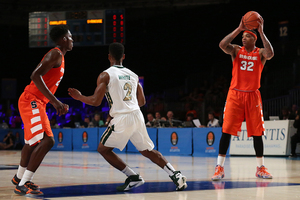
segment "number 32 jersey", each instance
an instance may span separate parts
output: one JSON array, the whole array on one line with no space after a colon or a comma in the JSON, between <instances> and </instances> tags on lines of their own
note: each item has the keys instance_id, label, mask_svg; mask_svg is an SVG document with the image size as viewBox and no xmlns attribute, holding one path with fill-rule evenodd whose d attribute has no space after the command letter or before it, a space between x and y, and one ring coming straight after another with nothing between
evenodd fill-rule
<instances>
[{"instance_id":1,"label":"number 32 jersey","mask_svg":"<svg viewBox=\"0 0 300 200\"><path fill-rule=\"evenodd\" d=\"M108 73L110 77L108 87L107 85L106 97L109 104L110 110L110 114L113 118L117 114L129 113L136 110L140 109L138 104L137 95L137 86L139 82L138 76L133 72L127 68L120 65L114 65L104 71Z\"/></svg>"},{"instance_id":2,"label":"number 32 jersey","mask_svg":"<svg viewBox=\"0 0 300 200\"><path fill-rule=\"evenodd\" d=\"M260 88L260 85L261 73L264 67L261 61L261 59L259 53L259 48L256 47L254 50L248 53L245 49L244 45L239 51L236 57L233 62L232 77L230 88L230 89L234 89L249 92L254 91Z\"/></svg>"}]
</instances>

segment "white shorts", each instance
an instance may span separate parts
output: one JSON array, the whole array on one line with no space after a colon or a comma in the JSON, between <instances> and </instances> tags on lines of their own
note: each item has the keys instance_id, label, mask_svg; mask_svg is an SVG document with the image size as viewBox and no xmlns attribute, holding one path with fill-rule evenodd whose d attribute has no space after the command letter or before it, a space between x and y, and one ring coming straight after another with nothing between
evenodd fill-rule
<instances>
[{"instance_id":1,"label":"white shorts","mask_svg":"<svg viewBox=\"0 0 300 200\"><path fill-rule=\"evenodd\" d=\"M108 147L117 148L122 151L130 140L137 149L139 151L149 150L150 152L154 147L154 145L148 134L145 124L145 121L141 111L137 110L131 113L118 114L110 121L109 125L105 131L102 135L100 141L104 146Z\"/></svg>"}]
</instances>

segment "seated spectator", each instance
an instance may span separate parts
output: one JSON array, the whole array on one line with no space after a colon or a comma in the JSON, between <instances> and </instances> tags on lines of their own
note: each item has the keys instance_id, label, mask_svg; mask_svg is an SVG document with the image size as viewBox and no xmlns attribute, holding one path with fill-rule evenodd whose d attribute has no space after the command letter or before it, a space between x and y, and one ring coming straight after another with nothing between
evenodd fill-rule
<instances>
[{"instance_id":1,"label":"seated spectator","mask_svg":"<svg viewBox=\"0 0 300 200\"><path fill-rule=\"evenodd\" d=\"M70 115L69 117L69 121L68 119L67 123L66 123L62 126L65 128L76 128L75 121L75 116L74 115Z\"/></svg>"},{"instance_id":2,"label":"seated spectator","mask_svg":"<svg viewBox=\"0 0 300 200\"><path fill-rule=\"evenodd\" d=\"M213 112L209 112L208 115L209 123L208 121L207 127L219 127L220 125L219 124L219 120L214 117L214 113Z\"/></svg>"},{"instance_id":3,"label":"seated spectator","mask_svg":"<svg viewBox=\"0 0 300 200\"><path fill-rule=\"evenodd\" d=\"M296 151L297 143L300 143L300 120L299 113L300 115L300 111L299 109L296 113L296 115L295 120L293 124L294 128L298 129L297 130L296 134L294 134L291 138L291 156L289 157L297 157Z\"/></svg>"},{"instance_id":4,"label":"seated spectator","mask_svg":"<svg viewBox=\"0 0 300 200\"><path fill-rule=\"evenodd\" d=\"M8 150L13 149L15 140L15 138L12 132L13 131L9 131L7 135L6 134L3 140L3 142L0 142L0 150Z\"/></svg>"},{"instance_id":5,"label":"seated spectator","mask_svg":"<svg viewBox=\"0 0 300 200\"><path fill-rule=\"evenodd\" d=\"M52 129L56 129L61 127L57 124L56 116L53 116L50 121L50 125Z\"/></svg>"},{"instance_id":6,"label":"seated spectator","mask_svg":"<svg viewBox=\"0 0 300 200\"><path fill-rule=\"evenodd\" d=\"M155 115L155 120L161 120L161 116L160 112L156 112Z\"/></svg>"},{"instance_id":7,"label":"seated spectator","mask_svg":"<svg viewBox=\"0 0 300 200\"><path fill-rule=\"evenodd\" d=\"M173 111L168 111L167 114L167 120L166 120L169 124L170 125L166 124L165 126L176 127L182 126L182 121L174 119L174 116Z\"/></svg>"},{"instance_id":8,"label":"seated spectator","mask_svg":"<svg viewBox=\"0 0 300 200\"><path fill-rule=\"evenodd\" d=\"M147 120L148 120L146 124L147 127L154 127L155 125L155 120L152 113L148 113L147 116Z\"/></svg>"},{"instance_id":9,"label":"seated spectator","mask_svg":"<svg viewBox=\"0 0 300 200\"><path fill-rule=\"evenodd\" d=\"M208 120L209 120L207 124L207 126L203 125L199 126L202 127L220 127L219 122L219 120L214 117L214 113L213 112L209 112L208 115Z\"/></svg>"},{"instance_id":10,"label":"seated spectator","mask_svg":"<svg viewBox=\"0 0 300 200\"><path fill-rule=\"evenodd\" d=\"M193 124L194 115L191 113L186 116L186 121L183 122L183 126L186 127L195 127L194 122Z\"/></svg>"},{"instance_id":11,"label":"seated spectator","mask_svg":"<svg viewBox=\"0 0 300 200\"><path fill-rule=\"evenodd\" d=\"M83 128L89 128L94 127L93 123L91 122L89 117L87 115L84 119L83 124L80 126Z\"/></svg>"},{"instance_id":12,"label":"seated spectator","mask_svg":"<svg viewBox=\"0 0 300 200\"><path fill-rule=\"evenodd\" d=\"M190 114L194 115L193 116L193 118L197 118L198 116L197 117L197 112L194 108L193 104L191 103L187 103L186 106L186 111L187 109L186 116L186 117Z\"/></svg>"},{"instance_id":13,"label":"seated spectator","mask_svg":"<svg viewBox=\"0 0 300 200\"><path fill-rule=\"evenodd\" d=\"M96 113L94 116L94 117L93 121L92 119L93 127L99 127L104 126L104 123L102 119L101 121L101 117L100 114Z\"/></svg>"},{"instance_id":14,"label":"seated spectator","mask_svg":"<svg viewBox=\"0 0 300 200\"><path fill-rule=\"evenodd\" d=\"M288 108L289 107L284 106L281 110L281 112L279 116L279 119L282 120L286 120L290 119L290 112Z\"/></svg>"}]
</instances>

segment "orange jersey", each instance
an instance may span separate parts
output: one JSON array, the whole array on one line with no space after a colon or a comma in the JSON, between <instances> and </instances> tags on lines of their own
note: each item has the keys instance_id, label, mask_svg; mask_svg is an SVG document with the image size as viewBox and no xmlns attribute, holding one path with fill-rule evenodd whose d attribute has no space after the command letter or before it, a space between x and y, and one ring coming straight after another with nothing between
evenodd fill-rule
<instances>
[{"instance_id":1,"label":"orange jersey","mask_svg":"<svg viewBox=\"0 0 300 200\"><path fill-rule=\"evenodd\" d=\"M45 84L52 94L55 94L56 91L61 80L62 80L64 73L65 64L64 63L64 57L62 53L62 59L60 67L50 69L46 74L42 76L42 78ZM49 101L36 86L32 80L31 83L28 85L26 87L24 91L28 92L32 94L41 100L45 103L48 103ZM60 49L56 47L52 49L43 57L42 61L48 53L53 50L56 49L60 51Z\"/></svg>"},{"instance_id":2,"label":"orange jersey","mask_svg":"<svg viewBox=\"0 0 300 200\"><path fill-rule=\"evenodd\" d=\"M245 47L242 47L239 51L236 57L233 62L232 77L230 88L230 89L234 89L244 91L254 91L260 88L260 85L261 73L264 67L261 61L261 60L259 53L259 49L261 48L256 48L252 51L249 54L245 49Z\"/></svg>"}]
</instances>

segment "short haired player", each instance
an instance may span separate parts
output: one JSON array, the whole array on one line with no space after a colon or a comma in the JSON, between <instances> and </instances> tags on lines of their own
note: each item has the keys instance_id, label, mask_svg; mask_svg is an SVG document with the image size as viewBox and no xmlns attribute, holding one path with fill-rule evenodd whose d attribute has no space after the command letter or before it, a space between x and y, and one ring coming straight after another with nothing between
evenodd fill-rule
<instances>
[{"instance_id":1,"label":"short haired player","mask_svg":"<svg viewBox=\"0 0 300 200\"><path fill-rule=\"evenodd\" d=\"M98 151L112 166L121 171L128 177L123 185L117 187L117 190L122 191L126 191L144 184L144 179L123 162L113 151L114 147L123 150L129 140L133 143L135 147L139 150L142 155L148 158L167 172L169 176L177 186L176 190L184 190L187 186L186 181L186 177L182 175L180 171L176 171L170 163L163 157L161 153L153 149L154 145L148 135L143 115L140 109L141 106L145 105L145 98L142 87L139 83L138 76L133 72L121 64L125 58L124 47L121 43L112 43L109 47L109 52L108 57L111 67L100 74L97 80L97 86L93 95L89 96L82 95L77 89L69 88L69 93L73 98L81 101L89 105L96 106L100 105L105 94L110 106L110 115L112 119L109 123L107 128L102 136L98 147Z\"/></svg>"},{"instance_id":2,"label":"short haired player","mask_svg":"<svg viewBox=\"0 0 300 200\"><path fill-rule=\"evenodd\" d=\"M56 43L56 47L50 50L43 58L31 74L31 83L25 87L24 91L19 98L18 105L21 117L24 124L24 134L25 144L22 150L21 159L17 174L12 178L12 183L16 185L14 192L17 194L27 196L39 196L43 195L38 186L31 181L35 172L40 165L45 156L54 144L54 139L49 120L46 113L46 105L49 101L53 105L59 115L62 115L68 112L68 105L63 103L57 99L54 95L63 77L65 67L64 56L67 51L71 51L73 47L73 41L71 33L66 25L62 25L51 28L50 35L51 39Z\"/></svg>"},{"instance_id":3,"label":"short haired player","mask_svg":"<svg viewBox=\"0 0 300 200\"><path fill-rule=\"evenodd\" d=\"M253 137L253 141L257 162L257 167L256 176L260 178L272 178L272 174L268 173L264 165L263 148L263 143L262 136L265 130L262 109L262 101L259 89L260 85L261 74L266 61L271 59L274 55L273 49L271 44L268 40L263 31L263 20L260 16L258 24L258 31L263 44L264 48L259 48L255 46L257 39L256 31L247 30L242 20L237 28L223 39L218 46L227 54L231 55L232 63L233 63L231 84L228 93L224 110L224 122L222 128L222 134L219 146L219 153L214 175L212 176L212 180L221 180L224 176L224 166L225 158L230 142L231 135L238 136L238 134L241 130L241 125L245 118L246 122L248 137ZM232 40L243 30L242 40L243 46L231 44Z\"/></svg>"}]
</instances>

